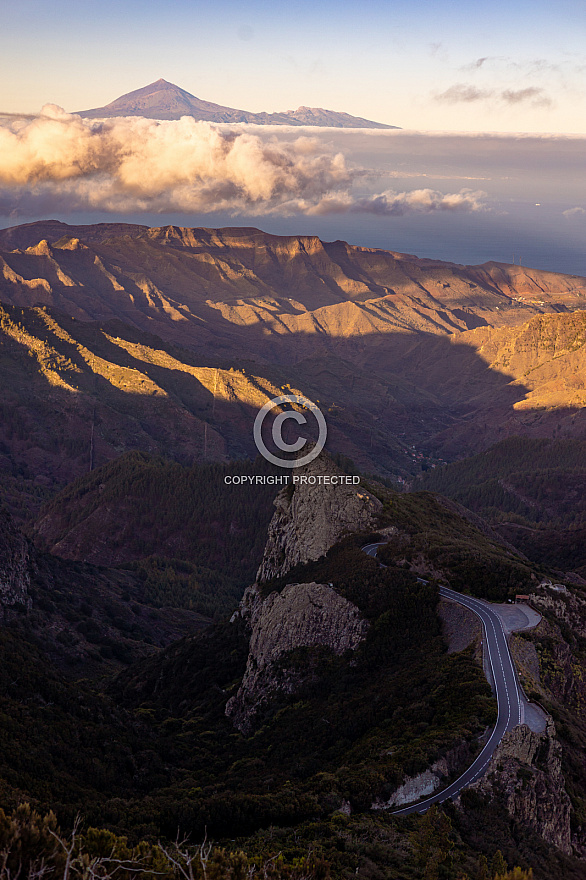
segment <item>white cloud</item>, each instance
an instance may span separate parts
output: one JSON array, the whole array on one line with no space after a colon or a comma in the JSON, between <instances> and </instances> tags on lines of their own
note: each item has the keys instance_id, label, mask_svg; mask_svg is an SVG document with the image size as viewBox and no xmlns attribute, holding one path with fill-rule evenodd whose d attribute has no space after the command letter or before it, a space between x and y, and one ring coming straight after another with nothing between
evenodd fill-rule
<instances>
[{"instance_id":1,"label":"white cloud","mask_svg":"<svg viewBox=\"0 0 586 880\"><path fill-rule=\"evenodd\" d=\"M342 153L325 153L317 141L302 136L290 144L265 142L251 133L223 133L212 125L185 117L177 121L161 122L140 118L122 118L98 121L82 119L48 105L40 117L0 128L0 183L7 187L35 187L42 191L66 189L74 200L109 210L124 210L124 205L134 202L138 208L204 210L227 205L243 206L277 201L285 194L293 192L310 196L351 181Z\"/></svg>"},{"instance_id":2,"label":"white cloud","mask_svg":"<svg viewBox=\"0 0 586 880\"><path fill-rule=\"evenodd\" d=\"M364 213L394 215L440 211L478 211L484 194L467 190L445 194L428 188L398 193L389 190L367 197L352 194L352 184L364 176L364 169L349 169L344 153L310 135L280 138L274 133L240 128L231 130L187 117L172 122L139 118L87 120L48 104L37 118L6 119L0 127L0 209L4 214L59 210L128 213L201 213L220 211L236 214L322 214L352 211Z\"/></svg>"},{"instance_id":3,"label":"white cloud","mask_svg":"<svg viewBox=\"0 0 586 880\"><path fill-rule=\"evenodd\" d=\"M456 193L442 193L428 188L404 192L397 192L390 190L368 197L354 199L346 194L332 194L325 197L316 205L306 212L315 215L338 213L363 213L384 216L403 216L409 213L429 214L435 212L475 212L487 209L484 200L487 194L479 190L462 189Z\"/></svg>"}]
</instances>

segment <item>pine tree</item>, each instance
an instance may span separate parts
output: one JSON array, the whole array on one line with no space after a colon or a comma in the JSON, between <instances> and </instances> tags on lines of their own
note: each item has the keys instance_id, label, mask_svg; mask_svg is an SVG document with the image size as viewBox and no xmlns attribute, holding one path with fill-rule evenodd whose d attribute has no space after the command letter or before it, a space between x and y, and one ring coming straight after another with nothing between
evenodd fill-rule
<instances>
[{"instance_id":1,"label":"pine tree","mask_svg":"<svg viewBox=\"0 0 586 880\"><path fill-rule=\"evenodd\" d=\"M494 853L491 863L491 874L493 878L502 877L507 874L507 866L502 853L500 849Z\"/></svg>"},{"instance_id":2,"label":"pine tree","mask_svg":"<svg viewBox=\"0 0 586 880\"><path fill-rule=\"evenodd\" d=\"M421 819L418 830L411 837L418 865L423 871L422 877L426 880L438 880L440 873L440 867L448 867L451 861L451 851L453 847L453 843L450 838L452 828L450 819L434 804Z\"/></svg>"},{"instance_id":3,"label":"pine tree","mask_svg":"<svg viewBox=\"0 0 586 880\"><path fill-rule=\"evenodd\" d=\"M488 862L486 856L482 854L479 856L477 873L476 876L476 880L490 880L491 875L489 869Z\"/></svg>"}]
</instances>

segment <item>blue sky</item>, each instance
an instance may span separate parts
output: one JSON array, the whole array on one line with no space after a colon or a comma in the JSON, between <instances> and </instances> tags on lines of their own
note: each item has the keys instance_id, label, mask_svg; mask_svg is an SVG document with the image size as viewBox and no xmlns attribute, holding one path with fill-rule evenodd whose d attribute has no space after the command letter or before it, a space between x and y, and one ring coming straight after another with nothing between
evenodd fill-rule
<instances>
[{"instance_id":1,"label":"blue sky","mask_svg":"<svg viewBox=\"0 0 586 880\"><path fill-rule=\"evenodd\" d=\"M123 93L163 77L210 101L256 111L294 109L301 104L337 109L407 128L428 130L586 132L586 4L581 0L536 0L518 3L435 0L431 2L314 2L299 0L282 5L266 2L221 2L213 4L186 0L159 2L64 0L22 0L17 4L4 3L0 41L0 72L3 84L0 111L35 112L45 103L55 103L70 111L103 105Z\"/></svg>"},{"instance_id":2,"label":"blue sky","mask_svg":"<svg viewBox=\"0 0 586 880\"><path fill-rule=\"evenodd\" d=\"M3 2L0 38L0 113L33 114L33 118L0 116L0 227L52 216L70 222L123 221L191 226L256 225L270 232L307 234L468 263L494 259L586 275L586 219L586 3L582 0L463 3L459 0L346 2L294 0L283 7L266 1L208 3L180 0L153 3L130 0L22 0L18 3ZM186 119L161 124L148 120L115 120L103 125L62 113L100 106L163 76L201 98L250 111L292 110L301 105L326 107L402 127L403 132L355 132L335 130L212 126Z\"/></svg>"}]
</instances>

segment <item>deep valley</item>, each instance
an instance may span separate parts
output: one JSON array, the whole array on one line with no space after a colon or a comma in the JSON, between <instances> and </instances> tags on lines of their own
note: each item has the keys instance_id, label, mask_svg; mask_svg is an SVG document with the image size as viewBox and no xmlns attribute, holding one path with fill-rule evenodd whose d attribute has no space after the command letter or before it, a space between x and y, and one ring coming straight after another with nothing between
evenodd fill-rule
<instances>
[{"instance_id":1,"label":"deep valley","mask_svg":"<svg viewBox=\"0 0 586 880\"><path fill-rule=\"evenodd\" d=\"M392 880L586 877L586 718L583 711L586 668L586 408L586 279L499 263L465 266L301 236L280 238L251 228L201 229L105 224L83 227L47 220L0 231L0 863L6 877L64 876L63 854L71 841L69 877L350 878ZM544 722L537 730L524 723L505 735L478 781L426 814L394 817L392 808L450 784L481 752L498 715L478 622L472 613L440 597L440 585L504 606L530 607L538 622L509 635L510 650L525 694ZM300 472L359 477L339 485L235 485L225 478L275 475L276 469L257 454L251 426L265 401L292 392L316 401L328 422L327 450ZM381 544L376 560L361 550L372 541Z\"/></svg>"}]
</instances>

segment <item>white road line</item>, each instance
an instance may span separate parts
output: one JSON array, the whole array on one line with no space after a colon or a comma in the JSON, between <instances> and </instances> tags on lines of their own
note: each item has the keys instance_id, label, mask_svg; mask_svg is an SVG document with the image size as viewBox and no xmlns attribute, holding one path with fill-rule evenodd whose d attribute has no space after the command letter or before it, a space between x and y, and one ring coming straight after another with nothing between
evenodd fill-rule
<instances>
[{"instance_id":1,"label":"white road line","mask_svg":"<svg viewBox=\"0 0 586 880\"><path fill-rule=\"evenodd\" d=\"M502 621L497 613L484 601L458 593L448 588L439 587L440 595L453 601L469 609L479 617L482 623L485 643L487 647L489 660L497 701L497 720L488 741L475 760L463 774L443 791L420 802L406 806L390 814L399 815L414 812L423 812L432 804L437 802L441 803L457 794L481 776L488 766L496 747L506 732L511 729L512 708L503 659L499 642L499 632L504 643L509 666L515 685L519 724L524 720L524 704L519 692L517 673L510 651ZM489 623L492 630L501 670L500 684L496 674L489 629ZM498 732L501 715L501 706L504 702L503 697L503 685L507 703L507 719L502 733ZM476 768L481 761L485 751L493 747L488 759L475 771L474 775L460 785L460 781ZM367 545L361 549L370 556L375 557L377 548L384 542ZM494 622L498 622L498 631Z\"/></svg>"},{"instance_id":2,"label":"white road line","mask_svg":"<svg viewBox=\"0 0 586 880\"><path fill-rule=\"evenodd\" d=\"M490 763L495 746L487 760L476 771L474 775L462 785L458 787L459 780L473 770L482 759L484 752L492 746L495 738L500 742L501 737L509 728L511 717L511 706L506 678L495 622L492 616L495 612L490 611L479 601L465 597L467 601L461 601L461 595L446 588L440 588L440 594L457 602L475 613L481 620L485 634L485 642L487 647L497 699L497 719L491 735L481 752L469 768L450 786L444 791L423 801L392 812L392 815L399 815L408 812L423 812L433 803L441 803L457 794L464 788L476 781L484 772ZM488 630L488 623L490 623L498 654L502 675L502 680L500 689L501 699L499 699L499 683L495 672ZM501 735L497 733L501 716L502 688L504 683L508 711L505 729ZM501 621L497 618L500 625L500 631L506 643L506 639ZM509 652L508 658L512 667L512 659Z\"/></svg>"}]
</instances>

